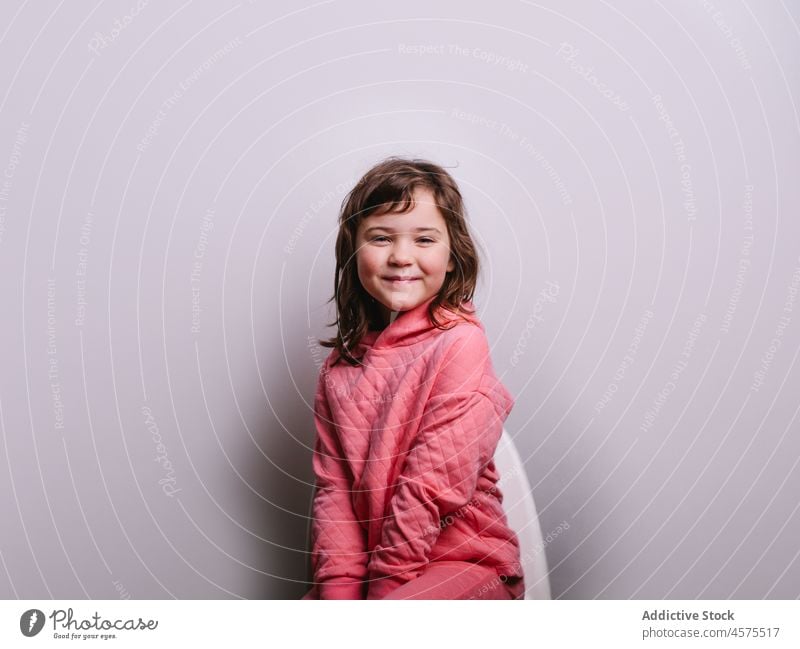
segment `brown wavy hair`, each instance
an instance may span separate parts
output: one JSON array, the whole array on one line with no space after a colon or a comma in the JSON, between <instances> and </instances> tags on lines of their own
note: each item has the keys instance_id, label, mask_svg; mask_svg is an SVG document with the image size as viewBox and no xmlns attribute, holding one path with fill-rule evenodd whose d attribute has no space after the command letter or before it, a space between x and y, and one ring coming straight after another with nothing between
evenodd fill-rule
<instances>
[{"instance_id":1,"label":"brown wavy hair","mask_svg":"<svg viewBox=\"0 0 800 649\"><path fill-rule=\"evenodd\" d=\"M322 346L335 348L340 353L334 364L343 358L352 365L361 364L352 354L368 329L381 329L381 313L377 302L363 287L358 277L356 258L356 235L360 224L365 217L393 213L405 213L414 208L413 193L418 188L430 190L446 223L450 242L451 257L455 265L454 270L446 273L442 287L429 304L428 315L432 324L439 329L448 329L436 319L436 311L441 307L459 316L475 313L464 306L474 295L479 269L478 255L467 225L463 198L454 179L444 168L426 160L404 158L393 156L382 161L368 171L343 200L339 216L339 229L335 248L336 258L334 295L327 302L336 301L337 319L328 326L337 326L337 335L331 339L318 341Z\"/></svg>"}]
</instances>

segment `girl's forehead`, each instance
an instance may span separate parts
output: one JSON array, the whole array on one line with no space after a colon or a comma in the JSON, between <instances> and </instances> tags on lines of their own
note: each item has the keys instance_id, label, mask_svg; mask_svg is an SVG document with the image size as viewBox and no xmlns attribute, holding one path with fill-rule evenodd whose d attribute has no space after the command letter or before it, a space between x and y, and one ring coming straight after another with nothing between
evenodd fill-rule
<instances>
[{"instance_id":1,"label":"girl's forehead","mask_svg":"<svg viewBox=\"0 0 800 649\"><path fill-rule=\"evenodd\" d=\"M432 200L416 200L414 207L405 213L391 212L378 215L370 215L361 220L359 230L373 227L381 227L396 230L412 230L422 227L428 226L442 229L446 225L445 220L439 208Z\"/></svg>"}]
</instances>

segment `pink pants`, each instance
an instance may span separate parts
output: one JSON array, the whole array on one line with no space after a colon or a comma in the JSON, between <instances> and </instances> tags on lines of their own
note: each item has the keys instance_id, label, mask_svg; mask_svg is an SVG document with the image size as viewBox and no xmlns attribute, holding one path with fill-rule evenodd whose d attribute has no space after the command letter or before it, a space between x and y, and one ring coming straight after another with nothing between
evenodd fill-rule
<instances>
[{"instance_id":1,"label":"pink pants","mask_svg":"<svg viewBox=\"0 0 800 649\"><path fill-rule=\"evenodd\" d=\"M466 600L470 599L499 600L524 599L524 580L517 577L500 578L493 568L462 561L438 561L430 563L420 576L397 588L384 599L394 600L404 599L421 600ZM318 593L315 585L302 599L318 599Z\"/></svg>"}]
</instances>

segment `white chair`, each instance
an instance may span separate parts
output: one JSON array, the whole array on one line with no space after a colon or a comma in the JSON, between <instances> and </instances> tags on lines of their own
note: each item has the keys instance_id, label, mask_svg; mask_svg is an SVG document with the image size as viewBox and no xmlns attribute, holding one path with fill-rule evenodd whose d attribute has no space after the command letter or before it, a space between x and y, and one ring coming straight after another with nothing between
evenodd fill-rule
<instances>
[{"instance_id":1,"label":"white chair","mask_svg":"<svg viewBox=\"0 0 800 649\"><path fill-rule=\"evenodd\" d=\"M503 505L509 526L517 534L520 545L521 561L524 569L526 586L525 599L551 599L548 568L541 529L533 496L523 465L512 438L504 428L494 456L495 466L500 476L498 486L503 496ZM313 493L309 507L306 537L308 541L309 555L307 562L308 575L311 579L310 545L311 533L310 534Z\"/></svg>"},{"instance_id":2,"label":"white chair","mask_svg":"<svg viewBox=\"0 0 800 649\"><path fill-rule=\"evenodd\" d=\"M523 464L509 433L504 429L494 456L495 466L500 476L498 486L503 496L503 505L510 528L517 534L520 545L521 558L525 575L525 599L551 599L548 569L541 529L533 496Z\"/></svg>"}]
</instances>

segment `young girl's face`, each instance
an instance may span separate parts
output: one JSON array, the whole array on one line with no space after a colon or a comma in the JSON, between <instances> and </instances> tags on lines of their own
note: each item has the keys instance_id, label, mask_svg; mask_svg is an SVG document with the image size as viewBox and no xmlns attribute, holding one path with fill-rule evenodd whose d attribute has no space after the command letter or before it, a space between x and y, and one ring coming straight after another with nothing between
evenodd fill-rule
<instances>
[{"instance_id":1,"label":"young girl's face","mask_svg":"<svg viewBox=\"0 0 800 649\"><path fill-rule=\"evenodd\" d=\"M430 190L419 189L414 192L414 208L404 214L392 213L366 217L359 225L356 237L356 257L359 280L366 291L389 311L407 311L417 306L436 294L443 285L446 274L455 268L450 253L450 244L446 222L436 205L434 196Z\"/></svg>"}]
</instances>

